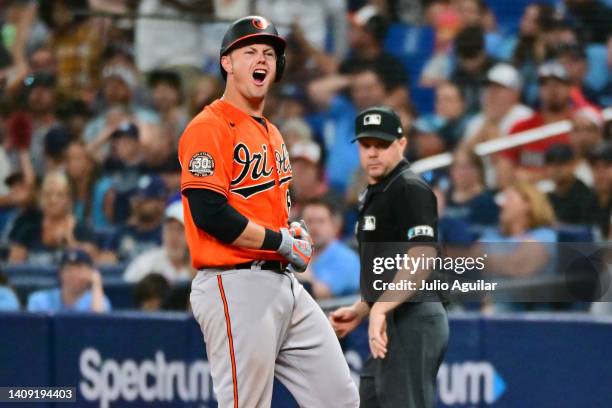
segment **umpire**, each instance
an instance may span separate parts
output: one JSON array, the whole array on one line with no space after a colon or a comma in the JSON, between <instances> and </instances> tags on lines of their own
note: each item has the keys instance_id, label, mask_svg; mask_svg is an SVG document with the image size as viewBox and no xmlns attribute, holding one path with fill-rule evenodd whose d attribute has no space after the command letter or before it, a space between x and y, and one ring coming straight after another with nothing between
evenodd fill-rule
<instances>
[{"instance_id":1,"label":"umpire","mask_svg":"<svg viewBox=\"0 0 612 408\"><path fill-rule=\"evenodd\" d=\"M401 295L390 296L383 302L364 291L364 285L370 284L365 274L372 273L363 266L372 260L365 255L384 250L387 242L400 243L410 247L407 254L414 257L424 254L436 256L435 243L437 239L437 215L436 198L427 184L411 171L403 154L408 141L403 135L400 119L390 108L374 107L362 111L356 118L356 140L359 145L360 162L368 180L368 187L360 196L359 217L356 230L362 265L362 299L351 306L338 309L330 315L330 320L338 336L343 337L355 328L365 317L369 317L368 337L372 355L365 364L361 377L360 396L362 408L422 408L434 406L437 372L447 347L449 331L446 310L435 291L415 299L407 290ZM430 271L419 269L413 277L426 278Z\"/></svg>"}]
</instances>

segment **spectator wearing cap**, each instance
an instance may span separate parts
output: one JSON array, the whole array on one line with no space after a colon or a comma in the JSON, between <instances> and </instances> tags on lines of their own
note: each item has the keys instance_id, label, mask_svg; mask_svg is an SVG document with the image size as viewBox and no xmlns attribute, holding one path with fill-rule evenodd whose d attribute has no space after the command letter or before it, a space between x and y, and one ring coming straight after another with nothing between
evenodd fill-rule
<instances>
[{"instance_id":1,"label":"spectator wearing cap","mask_svg":"<svg viewBox=\"0 0 612 408\"><path fill-rule=\"evenodd\" d=\"M92 145L92 150L97 152L96 156L101 160L107 157L109 152L107 143L110 136L120 124L127 121L138 124L141 134L141 143L143 147L156 138L154 132L159 124L159 118L156 113L140 105L135 99L138 84L137 75L132 67L121 64L114 64L105 66L102 72L102 84L101 89L102 99L98 114L87 123L83 133L83 138L87 143Z\"/></svg>"},{"instance_id":2,"label":"spectator wearing cap","mask_svg":"<svg viewBox=\"0 0 612 408\"><path fill-rule=\"evenodd\" d=\"M413 125L414 137L414 142L409 145L407 149L407 155L409 160L418 160L444 152L446 149L446 142L441 134L444 123L443 119L434 115L425 115L416 119Z\"/></svg>"},{"instance_id":3,"label":"spectator wearing cap","mask_svg":"<svg viewBox=\"0 0 612 408\"><path fill-rule=\"evenodd\" d=\"M158 164L150 165L146 165L146 174L156 174L162 179L171 197L174 193L180 195L180 180L181 168L180 163L177 159L178 155L175 151L168 148L168 152L174 152L168 155L163 161Z\"/></svg>"},{"instance_id":4,"label":"spectator wearing cap","mask_svg":"<svg viewBox=\"0 0 612 408\"><path fill-rule=\"evenodd\" d=\"M540 87L539 91L540 99L540 109L529 118L515 124L510 131L511 135L530 130L549 124L571 118L572 113L571 96L571 83L567 72L564 66L556 62L548 62L539 67L538 72ZM569 133L560 133L556 136L529 143L503 152L496 157L497 173L508 172L515 168L518 177L522 179L536 180L542 177L542 170L545 164L544 157L545 153L551 145L558 143L569 144Z\"/></svg>"},{"instance_id":5,"label":"spectator wearing cap","mask_svg":"<svg viewBox=\"0 0 612 408\"><path fill-rule=\"evenodd\" d=\"M520 74L516 68L506 63L499 63L490 69L487 75L482 97L482 109L468 122L462 144L469 149L480 143L503 136L506 136L517 122L530 118L533 114L533 110L520 102L520 98L523 82Z\"/></svg>"},{"instance_id":6,"label":"spectator wearing cap","mask_svg":"<svg viewBox=\"0 0 612 408\"><path fill-rule=\"evenodd\" d=\"M295 119L300 120L306 116L307 112L307 96L303 88L297 84L287 83L281 86L279 90L273 98L274 102L270 111L271 115L271 119L274 123L278 123L280 128L284 127L285 122ZM285 140L285 135L283 132L283 137ZM266 104L266 108L268 108L268 104Z\"/></svg>"},{"instance_id":7,"label":"spectator wearing cap","mask_svg":"<svg viewBox=\"0 0 612 408\"><path fill-rule=\"evenodd\" d=\"M596 197L593 191L588 187L574 175L576 163L576 157L571 147L565 144L554 144L547 150L545 155L546 165L546 172L549 178L553 181L555 186L553 191L547 195L554 209L556 217L560 222L568 224L592 224L594 211L596 204Z\"/></svg>"},{"instance_id":8,"label":"spectator wearing cap","mask_svg":"<svg viewBox=\"0 0 612 408\"><path fill-rule=\"evenodd\" d=\"M97 90L99 78L98 76L101 54L104 48L103 40L106 36L99 31L99 26L85 14L76 14L75 10L84 11L89 8L87 0L61 0L55 1L45 0L40 2L39 14L51 32L50 46L54 51L57 64L58 88L61 94L70 98L82 99L88 102L92 101Z\"/></svg>"},{"instance_id":9,"label":"spectator wearing cap","mask_svg":"<svg viewBox=\"0 0 612 408\"><path fill-rule=\"evenodd\" d=\"M281 133L289 151L294 144L301 142L308 142L313 140L313 133L312 129L307 122L300 118L296 117L288 120L280 127Z\"/></svg>"},{"instance_id":10,"label":"spectator wearing cap","mask_svg":"<svg viewBox=\"0 0 612 408\"><path fill-rule=\"evenodd\" d=\"M10 245L8 262L13 263L19 263L26 262L36 264L48 264L53 262L58 253L68 248L79 248L93 255L97 255L97 248L92 231L85 224L78 224L72 212L73 206L68 178L61 171L45 175L39 197L39 207L26 210L16 220L9 235Z\"/></svg>"},{"instance_id":11,"label":"spectator wearing cap","mask_svg":"<svg viewBox=\"0 0 612 408\"><path fill-rule=\"evenodd\" d=\"M602 113L597 109L590 106L586 106L575 111L572 117L572 129L570 132L570 143L577 160L577 164L575 172L576 177L585 183L589 187L593 187L593 176L591 167L588 160L588 156L591 151L603 142L604 138L604 119Z\"/></svg>"},{"instance_id":12,"label":"spectator wearing cap","mask_svg":"<svg viewBox=\"0 0 612 408\"><path fill-rule=\"evenodd\" d=\"M557 53L557 59L566 69L572 85L572 99L575 107L580 107L597 104L598 98L597 92L593 89L585 82L589 66L586 51L586 45L578 43L569 43L561 45Z\"/></svg>"},{"instance_id":13,"label":"spectator wearing cap","mask_svg":"<svg viewBox=\"0 0 612 408\"><path fill-rule=\"evenodd\" d=\"M156 175L144 175L139 180L136 190L132 192L130 202L131 210L127 225L121 226L118 230L108 241L104 247L104 259L110 262L118 260L122 262L128 262L134 259L139 255L152 248L159 247L162 243L162 225L164 218L164 212L167 195L166 187L160 177Z\"/></svg>"},{"instance_id":14,"label":"spectator wearing cap","mask_svg":"<svg viewBox=\"0 0 612 408\"><path fill-rule=\"evenodd\" d=\"M462 29L457 35L455 39L456 67L448 79L459 86L465 96L466 111L472 115L480 110L480 102L481 92L487 76L488 72L497 62L486 54L485 49L484 31L482 27L478 26L469 26Z\"/></svg>"},{"instance_id":15,"label":"spectator wearing cap","mask_svg":"<svg viewBox=\"0 0 612 408\"><path fill-rule=\"evenodd\" d=\"M45 173L64 170L66 151L66 149L73 139L72 135L64 126L55 126L48 131L44 139L44 158L45 156L44 169Z\"/></svg>"},{"instance_id":16,"label":"spectator wearing cap","mask_svg":"<svg viewBox=\"0 0 612 408\"><path fill-rule=\"evenodd\" d=\"M148 86L151 92L153 105L160 118L160 124L163 136L167 136L174 144L178 144L178 139L182 133L188 122L189 118L185 109L182 105L183 101L183 91L181 78L176 72L169 70L155 70L149 74L148 81Z\"/></svg>"},{"instance_id":17,"label":"spectator wearing cap","mask_svg":"<svg viewBox=\"0 0 612 408\"><path fill-rule=\"evenodd\" d=\"M27 303L27 310L31 312L59 312L66 311L103 313L111 310L111 304L104 292L101 273L94 268L92 259L87 252L76 249L72 249L65 252L62 256L59 273L60 288L56 288L37 291L29 295Z\"/></svg>"},{"instance_id":18,"label":"spectator wearing cap","mask_svg":"<svg viewBox=\"0 0 612 408\"><path fill-rule=\"evenodd\" d=\"M291 185L291 196L290 219L299 219L301 215L304 204L309 200L321 197L328 194L329 190L324 178L324 170L321 165L321 149L319 145L311 140L302 140L294 143L289 150L292 168L294 172L294 176Z\"/></svg>"},{"instance_id":19,"label":"spectator wearing cap","mask_svg":"<svg viewBox=\"0 0 612 408\"><path fill-rule=\"evenodd\" d=\"M103 201L103 212L107 220L112 223L117 224L125 222L129 215L131 193L137 188L139 180L146 172L140 141L140 130L136 125L130 122L122 122L110 135L112 154L105 162L102 168L102 176L110 182L101 184L98 188L102 191L95 192L98 197L94 200L98 202Z\"/></svg>"},{"instance_id":20,"label":"spectator wearing cap","mask_svg":"<svg viewBox=\"0 0 612 408\"><path fill-rule=\"evenodd\" d=\"M158 274L164 277L167 281L171 283L191 280L194 272L190 265L190 260L189 253L184 234L184 222L182 205L180 201L175 201L168 206L165 210L164 221L162 229L162 245L144 252L135 258L127 267L123 276L124 280L131 282L137 282L142 280L146 276L153 274Z\"/></svg>"},{"instance_id":21,"label":"spectator wearing cap","mask_svg":"<svg viewBox=\"0 0 612 408\"><path fill-rule=\"evenodd\" d=\"M597 203L594 220L599 228L604 239L612 240L612 229L611 227L612 221L612 145L609 141L599 145L592 150L589 155L589 161L591 165L593 173L593 187L597 196Z\"/></svg>"},{"instance_id":22,"label":"spectator wearing cap","mask_svg":"<svg viewBox=\"0 0 612 408\"><path fill-rule=\"evenodd\" d=\"M309 229L309 233L313 241L315 251L310 265L306 272L300 275L299 279L311 283L313 295L317 299L322 299L350 295L359 292L359 276L360 268L359 258L355 252L345 244L337 239L342 225L342 218L338 211L329 200L318 198L307 201L304 205L302 216Z\"/></svg>"}]
</instances>

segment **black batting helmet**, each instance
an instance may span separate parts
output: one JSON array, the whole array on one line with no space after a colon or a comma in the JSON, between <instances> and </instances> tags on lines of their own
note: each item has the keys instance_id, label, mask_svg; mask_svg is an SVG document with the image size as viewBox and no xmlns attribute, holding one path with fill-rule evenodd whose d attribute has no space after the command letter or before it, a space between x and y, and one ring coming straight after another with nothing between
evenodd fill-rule
<instances>
[{"instance_id":1,"label":"black batting helmet","mask_svg":"<svg viewBox=\"0 0 612 408\"><path fill-rule=\"evenodd\" d=\"M264 38L271 43L275 50L277 56L276 73L275 82L281 79L285 64L285 54L286 42L278 33L274 25L262 16L247 16L234 21L227 30L223 38L220 53L220 57L224 56L241 43L250 39L259 37ZM227 79L227 73L221 65L221 72L224 79Z\"/></svg>"}]
</instances>

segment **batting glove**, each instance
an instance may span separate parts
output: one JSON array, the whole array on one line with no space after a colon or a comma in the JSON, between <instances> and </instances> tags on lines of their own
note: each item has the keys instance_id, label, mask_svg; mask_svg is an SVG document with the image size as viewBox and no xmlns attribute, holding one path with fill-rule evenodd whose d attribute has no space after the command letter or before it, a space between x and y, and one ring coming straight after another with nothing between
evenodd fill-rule
<instances>
[{"instance_id":1,"label":"batting glove","mask_svg":"<svg viewBox=\"0 0 612 408\"><path fill-rule=\"evenodd\" d=\"M294 238L305 240L309 241L313 246L313 242L309 233L308 229L304 220L300 220L299 222L295 221L291 222L290 226L289 231Z\"/></svg>"},{"instance_id":2,"label":"batting glove","mask_svg":"<svg viewBox=\"0 0 612 408\"><path fill-rule=\"evenodd\" d=\"M304 272L309 264L313 251L312 244L310 240L294 238L291 233L287 228L281 228L280 231L282 235L282 242L277 252L289 261L290 265L290 270L296 272Z\"/></svg>"}]
</instances>

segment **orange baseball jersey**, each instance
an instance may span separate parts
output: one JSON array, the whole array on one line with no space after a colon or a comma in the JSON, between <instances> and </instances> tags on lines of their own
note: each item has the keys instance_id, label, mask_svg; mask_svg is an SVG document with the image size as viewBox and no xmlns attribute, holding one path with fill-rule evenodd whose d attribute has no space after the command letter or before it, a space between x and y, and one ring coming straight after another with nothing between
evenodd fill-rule
<instances>
[{"instance_id":1,"label":"orange baseball jersey","mask_svg":"<svg viewBox=\"0 0 612 408\"><path fill-rule=\"evenodd\" d=\"M181 191L193 188L209 189L226 196L229 204L251 221L276 231L287 226L290 202L288 189L292 174L288 152L278 129L266 119L267 129L248 114L223 100L216 100L195 117L186 128L179 142L179 160L181 164ZM185 230L194 268L199 269L234 265L254 260L285 260L282 256L273 251L243 249L219 241L196 226L191 216L188 201L184 195L182 199L185 218Z\"/></svg>"}]
</instances>

